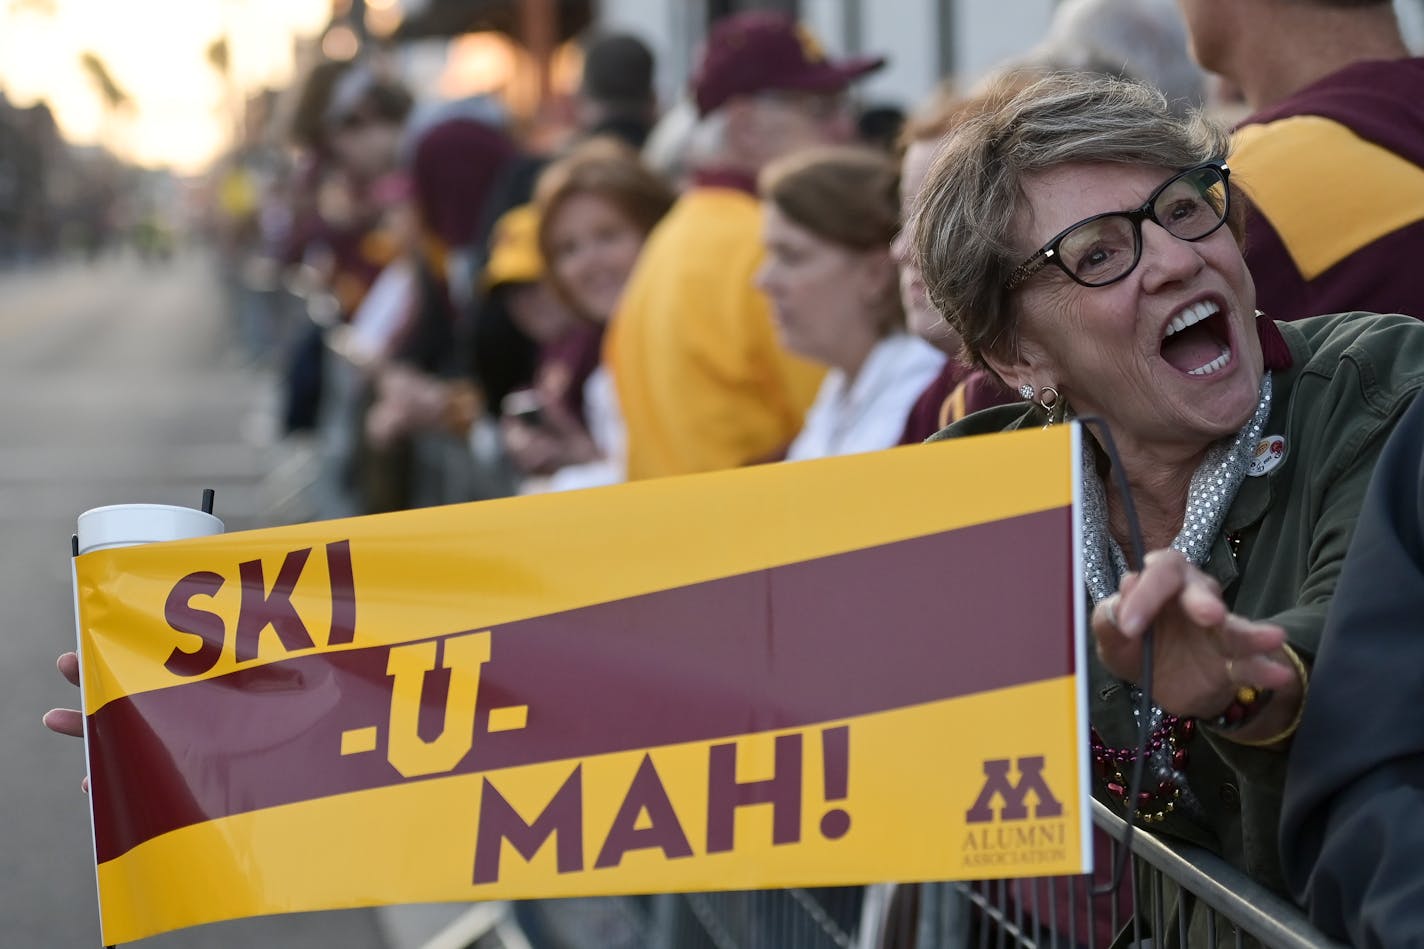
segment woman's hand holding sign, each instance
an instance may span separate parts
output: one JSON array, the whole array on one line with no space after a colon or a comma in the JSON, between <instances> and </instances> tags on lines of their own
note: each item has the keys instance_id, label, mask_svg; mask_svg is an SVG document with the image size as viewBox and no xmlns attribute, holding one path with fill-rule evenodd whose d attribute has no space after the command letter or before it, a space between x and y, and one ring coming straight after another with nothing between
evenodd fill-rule
<instances>
[{"instance_id":1,"label":"woman's hand holding sign","mask_svg":"<svg viewBox=\"0 0 1424 949\"><path fill-rule=\"evenodd\" d=\"M42 719L44 726L57 733L75 737L83 737L83 716L79 710L68 708L54 708L45 713ZM59 671L69 683L76 687L80 685L78 653L70 651L62 653L58 658L56 664ZM89 789L89 780L86 775L81 782L82 789L87 793Z\"/></svg>"}]
</instances>

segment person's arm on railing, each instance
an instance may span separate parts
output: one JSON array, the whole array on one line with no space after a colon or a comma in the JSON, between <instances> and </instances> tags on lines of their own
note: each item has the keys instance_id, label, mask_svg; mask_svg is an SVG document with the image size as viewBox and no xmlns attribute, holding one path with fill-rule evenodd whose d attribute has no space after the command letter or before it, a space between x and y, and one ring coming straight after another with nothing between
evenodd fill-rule
<instances>
[{"instance_id":1,"label":"person's arm on railing","mask_svg":"<svg viewBox=\"0 0 1424 949\"><path fill-rule=\"evenodd\" d=\"M1384 449L1367 494L1326 623L1302 723L1291 752L1286 783L1281 838L1283 867L1287 880L1317 926L1358 946L1424 945L1424 741L1424 533L1424 400L1415 400Z\"/></svg>"}]
</instances>

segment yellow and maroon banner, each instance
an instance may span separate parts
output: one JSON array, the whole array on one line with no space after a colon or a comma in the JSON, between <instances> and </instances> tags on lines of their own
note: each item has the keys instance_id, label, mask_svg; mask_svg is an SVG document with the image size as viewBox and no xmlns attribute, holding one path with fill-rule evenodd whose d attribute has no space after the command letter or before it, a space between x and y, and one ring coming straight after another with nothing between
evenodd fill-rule
<instances>
[{"instance_id":1,"label":"yellow and maroon banner","mask_svg":"<svg viewBox=\"0 0 1424 949\"><path fill-rule=\"evenodd\" d=\"M258 914L391 903L682 891L1077 873L1089 868L1082 598L1076 544L1076 425L840 458L295 526L84 554L75 562L103 940L118 943L189 925Z\"/></svg>"}]
</instances>

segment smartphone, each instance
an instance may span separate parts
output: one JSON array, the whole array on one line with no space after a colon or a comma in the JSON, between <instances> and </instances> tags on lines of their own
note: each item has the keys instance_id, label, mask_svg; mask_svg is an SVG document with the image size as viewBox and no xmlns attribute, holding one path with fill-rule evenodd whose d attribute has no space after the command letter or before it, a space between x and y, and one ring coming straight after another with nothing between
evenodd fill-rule
<instances>
[{"instance_id":1,"label":"smartphone","mask_svg":"<svg viewBox=\"0 0 1424 949\"><path fill-rule=\"evenodd\" d=\"M538 393L532 389L523 389L509 392L501 401L501 413L503 417L513 419L532 427L542 426L544 421L542 413L542 401Z\"/></svg>"}]
</instances>

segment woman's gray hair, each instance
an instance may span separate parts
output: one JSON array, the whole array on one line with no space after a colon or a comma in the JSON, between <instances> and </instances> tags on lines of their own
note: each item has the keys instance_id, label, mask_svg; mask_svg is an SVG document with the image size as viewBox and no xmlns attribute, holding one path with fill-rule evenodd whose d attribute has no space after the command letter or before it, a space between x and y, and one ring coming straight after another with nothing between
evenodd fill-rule
<instances>
[{"instance_id":1,"label":"woman's gray hair","mask_svg":"<svg viewBox=\"0 0 1424 949\"><path fill-rule=\"evenodd\" d=\"M1011 75L988 87L971 115L948 136L920 193L919 206L909 225L930 300L963 340L964 355L974 366L985 367L984 352L1010 355L1017 350L1016 311L1004 286L1009 275L1031 251L1012 245L1015 224L1024 207L1024 184L1028 178L1068 163L1108 163L1181 169L1210 160L1224 160L1228 146L1227 132L1196 113L1186 117L1174 116L1162 94L1140 83L1087 74L1054 74L1023 85L1023 77ZM1233 214L1231 229L1240 238L1239 215Z\"/></svg>"}]
</instances>

